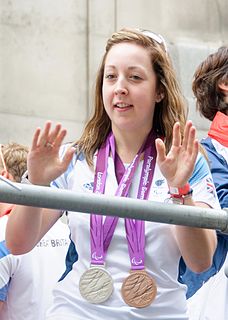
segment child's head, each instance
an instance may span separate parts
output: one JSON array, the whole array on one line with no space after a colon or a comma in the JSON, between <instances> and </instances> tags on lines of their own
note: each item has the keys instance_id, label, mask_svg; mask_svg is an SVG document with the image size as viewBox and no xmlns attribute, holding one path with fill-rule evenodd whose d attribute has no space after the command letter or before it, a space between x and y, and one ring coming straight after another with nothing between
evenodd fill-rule
<instances>
[{"instance_id":1,"label":"child's head","mask_svg":"<svg viewBox=\"0 0 228 320\"><path fill-rule=\"evenodd\" d=\"M0 145L1 150L0 151L0 174L5 176L9 179L16 182L20 182L23 174L27 169L27 159L28 149L26 146L16 143L12 142L4 145Z\"/></svg>"},{"instance_id":2,"label":"child's head","mask_svg":"<svg viewBox=\"0 0 228 320\"><path fill-rule=\"evenodd\" d=\"M193 92L197 100L197 108L203 116L212 121L218 110L219 111L228 114L228 104L225 100L225 92L224 87L228 85L228 46L223 46L218 49L215 53L209 55L198 67L195 72L192 86Z\"/></svg>"},{"instance_id":3,"label":"child's head","mask_svg":"<svg viewBox=\"0 0 228 320\"><path fill-rule=\"evenodd\" d=\"M106 112L104 107L103 94L103 90L104 72L107 55L113 46L123 43L130 43L135 44L144 48L149 52L151 63L151 68L156 73L157 87L160 91L162 95L162 99L156 103L154 113L153 120L151 126L157 133L165 138L167 149L170 147L172 136L172 129L175 122L179 121L181 125L181 129L183 129L186 119L186 112L185 103L179 87L173 67L167 51L166 45L162 37L149 31L134 29L123 29L118 32L113 33L107 42L105 52L99 69L97 75L95 90L95 94L94 113L91 119L88 123L82 137L78 143L80 148L91 158L95 151L102 143L106 139L107 135L111 129L111 121Z\"/></svg>"}]
</instances>

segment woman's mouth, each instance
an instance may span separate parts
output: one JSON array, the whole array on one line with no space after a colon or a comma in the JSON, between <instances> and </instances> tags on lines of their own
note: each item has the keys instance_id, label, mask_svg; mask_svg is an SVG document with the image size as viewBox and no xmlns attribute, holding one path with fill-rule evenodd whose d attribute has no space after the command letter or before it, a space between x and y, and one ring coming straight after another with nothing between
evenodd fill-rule
<instances>
[{"instance_id":1,"label":"woman's mouth","mask_svg":"<svg viewBox=\"0 0 228 320\"><path fill-rule=\"evenodd\" d=\"M128 109L132 107L133 107L133 105L124 103L118 103L114 105L115 108L122 109Z\"/></svg>"}]
</instances>

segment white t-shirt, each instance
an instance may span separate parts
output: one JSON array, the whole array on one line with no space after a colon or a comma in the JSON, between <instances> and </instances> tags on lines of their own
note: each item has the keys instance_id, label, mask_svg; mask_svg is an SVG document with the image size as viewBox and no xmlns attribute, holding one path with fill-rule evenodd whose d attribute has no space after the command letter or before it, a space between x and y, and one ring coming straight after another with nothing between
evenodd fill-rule
<instances>
[{"instance_id":1,"label":"white t-shirt","mask_svg":"<svg viewBox=\"0 0 228 320\"><path fill-rule=\"evenodd\" d=\"M59 220L49 231L36 246L33 250L26 254L14 256L7 251L4 240L5 228L8 217L4 215L0 220L0 300L4 302L2 311L0 311L0 320L44 320L46 310L52 303L52 289L63 273L65 269L65 263L64 259L70 242L69 237L69 230L68 226Z\"/></svg>"},{"instance_id":2,"label":"white t-shirt","mask_svg":"<svg viewBox=\"0 0 228 320\"><path fill-rule=\"evenodd\" d=\"M228 279L225 274L225 267L228 266L228 255L227 255L225 263L217 274L209 279L188 301L189 311L189 320L228 320L228 299L227 301L228 293Z\"/></svg>"},{"instance_id":3,"label":"white t-shirt","mask_svg":"<svg viewBox=\"0 0 228 320\"><path fill-rule=\"evenodd\" d=\"M97 320L103 319L116 320L137 320L141 319L156 320L187 320L186 287L177 281L179 262L181 255L175 239L174 232L175 226L161 223L145 222L145 229L146 244L145 249L145 267L150 276L157 282L157 296L149 307L139 309L126 305L121 296L121 287L124 280L129 274L130 264L124 224L124 219L119 219L106 257L105 266L112 276L114 284L114 290L110 298L105 302L97 305L88 303L79 293L79 281L81 276L90 266L90 215L81 213L69 212L69 225L71 232L71 254L67 257L68 265L68 272L65 276L57 285L54 291L54 304L47 313L47 320L86 320L90 319ZM66 173L60 177L52 184L56 187L68 189L81 193L92 193L93 188L94 174L87 164L82 154L78 158L74 158ZM205 202L212 207L220 208L215 194L208 166L203 157L199 156L191 182L194 200ZM166 181L156 164L149 200L164 202L168 197L168 189ZM109 157L105 194L114 195L117 188L113 159ZM130 191L130 197L136 198L142 166L142 161L136 171Z\"/></svg>"}]
</instances>

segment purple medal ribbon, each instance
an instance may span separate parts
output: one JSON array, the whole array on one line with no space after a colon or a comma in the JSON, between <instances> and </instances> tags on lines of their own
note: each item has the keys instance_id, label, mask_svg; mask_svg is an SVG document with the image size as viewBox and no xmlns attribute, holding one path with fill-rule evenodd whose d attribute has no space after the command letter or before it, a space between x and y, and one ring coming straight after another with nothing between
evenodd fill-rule
<instances>
[{"instance_id":1,"label":"purple medal ribbon","mask_svg":"<svg viewBox=\"0 0 228 320\"><path fill-rule=\"evenodd\" d=\"M115 150L115 142L113 134L111 132L106 140L98 151L93 192L99 194L103 194L105 190L105 184L107 175L108 159L110 151L111 150L115 165L115 168L118 185L115 195L125 197L127 196L136 170L140 161L140 155L144 150L144 160L137 197L139 199L148 199L150 189L153 177L153 173L155 167L156 151L154 142L155 138L154 134L150 133L130 165L125 169L124 165ZM106 217L104 223L101 215L91 214L90 222L91 256L91 264L99 265L103 265L114 231L118 221L118 217ZM144 221L129 219L125 219L125 226L132 269L144 269L145 229L145 223Z\"/></svg>"},{"instance_id":2,"label":"purple medal ribbon","mask_svg":"<svg viewBox=\"0 0 228 320\"><path fill-rule=\"evenodd\" d=\"M126 235L128 243L128 248L132 270L140 270L144 269L145 265L145 221L129 219L125 219L125 223ZM148 142L144 153L144 160L143 165L140 182L138 190L137 198L143 200L148 199L149 193L153 178L154 168L155 168L156 150L154 143L155 139L152 140L153 144L151 144L151 140L149 139L146 141Z\"/></svg>"},{"instance_id":3,"label":"purple medal ribbon","mask_svg":"<svg viewBox=\"0 0 228 320\"><path fill-rule=\"evenodd\" d=\"M100 265L104 265L104 253L103 220L101 215L91 214L90 219L90 232L91 254L91 264ZM107 174L108 159L109 155L110 148L108 143L104 143L99 150L97 157L96 171L95 172L93 192L97 194L103 194L105 189L105 185Z\"/></svg>"}]
</instances>

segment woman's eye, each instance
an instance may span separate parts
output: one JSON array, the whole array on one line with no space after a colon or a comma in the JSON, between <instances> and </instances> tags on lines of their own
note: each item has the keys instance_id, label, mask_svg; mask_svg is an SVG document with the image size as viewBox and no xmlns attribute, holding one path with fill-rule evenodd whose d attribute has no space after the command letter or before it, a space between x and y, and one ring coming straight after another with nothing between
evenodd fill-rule
<instances>
[{"instance_id":1,"label":"woman's eye","mask_svg":"<svg viewBox=\"0 0 228 320\"><path fill-rule=\"evenodd\" d=\"M132 78L134 80L141 80L142 78L140 76L136 75L131 75L130 78Z\"/></svg>"},{"instance_id":2,"label":"woman's eye","mask_svg":"<svg viewBox=\"0 0 228 320\"><path fill-rule=\"evenodd\" d=\"M115 75L113 74L106 74L105 77L105 79L114 79L115 77Z\"/></svg>"}]
</instances>

